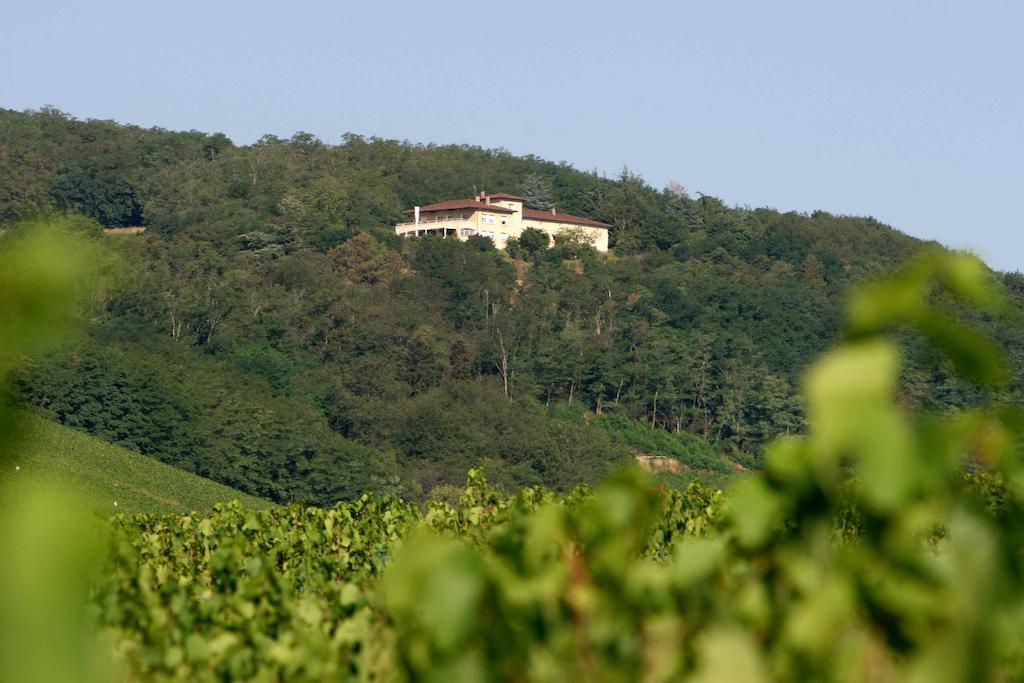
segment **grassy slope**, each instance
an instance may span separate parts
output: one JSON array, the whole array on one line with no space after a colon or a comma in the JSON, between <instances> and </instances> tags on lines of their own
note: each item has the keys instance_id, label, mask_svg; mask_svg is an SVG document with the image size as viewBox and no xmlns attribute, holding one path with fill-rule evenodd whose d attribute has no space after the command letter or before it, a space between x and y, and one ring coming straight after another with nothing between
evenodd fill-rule
<instances>
[{"instance_id":1,"label":"grassy slope","mask_svg":"<svg viewBox=\"0 0 1024 683\"><path fill-rule=\"evenodd\" d=\"M42 485L57 488L71 496L84 507L104 516L119 513L188 511L211 509L214 503L238 500L250 507L268 507L271 503L107 442L33 415L25 415L25 437L13 461L19 469L8 477L10 483L17 488Z\"/></svg>"}]
</instances>

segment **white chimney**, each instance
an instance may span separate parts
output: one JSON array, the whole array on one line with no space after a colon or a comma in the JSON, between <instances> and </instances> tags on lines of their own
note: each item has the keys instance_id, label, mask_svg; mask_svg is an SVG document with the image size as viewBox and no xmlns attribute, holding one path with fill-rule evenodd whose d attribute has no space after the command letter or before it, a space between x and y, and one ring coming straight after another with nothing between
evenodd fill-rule
<instances>
[{"instance_id":1,"label":"white chimney","mask_svg":"<svg viewBox=\"0 0 1024 683\"><path fill-rule=\"evenodd\" d=\"M551 206L551 208L550 210L552 215L556 215L556 210L555 206Z\"/></svg>"},{"instance_id":2,"label":"white chimney","mask_svg":"<svg viewBox=\"0 0 1024 683\"><path fill-rule=\"evenodd\" d=\"M414 207L414 221L416 225L418 225L420 221L420 205L419 207L418 205Z\"/></svg>"}]
</instances>

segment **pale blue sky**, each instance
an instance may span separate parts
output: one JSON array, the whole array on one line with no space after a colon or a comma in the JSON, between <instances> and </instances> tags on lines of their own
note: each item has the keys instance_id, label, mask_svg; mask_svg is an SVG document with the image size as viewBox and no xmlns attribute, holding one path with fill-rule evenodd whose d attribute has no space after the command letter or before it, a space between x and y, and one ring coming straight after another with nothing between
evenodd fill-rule
<instances>
[{"instance_id":1,"label":"pale blue sky","mask_svg":"<svg viewBox=\"0 0 1024 683\"><path fill-rule=\"evenodd\" d=\"M1016 207L1024 193L1024 3L1019 0L844 2L555 2L312 2L5 0L0 5L0 106L20 109L52 104L80 118L106 118L148 126L223 132L239 143L250 143L264 133L287 136L301 128L336 143L344 131L423 142L475 144L539 156L614 175L626 164L658 188L673 180L733 204L874 216L908 233L975 250L1000 269L1024 270L1024 218Z\"/></svg>"}]
</instances>

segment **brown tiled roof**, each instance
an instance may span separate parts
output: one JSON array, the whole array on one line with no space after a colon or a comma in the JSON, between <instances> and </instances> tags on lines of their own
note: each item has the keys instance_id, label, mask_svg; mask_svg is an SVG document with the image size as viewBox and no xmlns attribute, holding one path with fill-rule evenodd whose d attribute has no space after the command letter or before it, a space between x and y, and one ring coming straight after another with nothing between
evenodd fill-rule
<instances>
[{"instance_id":1,"label":"brown tiled roof","mask_svg":"<svg viewBox=\"0 0 1024 683\"><path fill-rule=\"evenodd\" d=\"M515 213L511 209L497 205L489 204L471 199L457 199L455 200L448 200L420 207L420 212L451 210L465 209L484 210L500 213ZM409 214L414 213L414 209L408 209L403 212Z\"/></svg>"},{"instance_id":2,"label":"brown tiled roof","mask_svg":"<svg viewBox=\"0 0 1024 683\"><path fill-rule=\"evenodd\" d=\"M525 201L523 197L518 196L510 194L502 193L497 193L495 194L490 194L486 196L492 199L500 199L520 201Z\"/></svg>"},{"instance_id":3,"label":"brown tiled roof","mask_svg":"<svg viewBox=\"0 0 1024 683\"><path fill-rule=\"evenodd\" d=\"M587 218L567 214L555 213L553 214L549 211L545 211L523 208L523 218L544 221L573 224L592 227L606 228L610 228L611 226L602 222Z\"/></svg>"}]
</instances>

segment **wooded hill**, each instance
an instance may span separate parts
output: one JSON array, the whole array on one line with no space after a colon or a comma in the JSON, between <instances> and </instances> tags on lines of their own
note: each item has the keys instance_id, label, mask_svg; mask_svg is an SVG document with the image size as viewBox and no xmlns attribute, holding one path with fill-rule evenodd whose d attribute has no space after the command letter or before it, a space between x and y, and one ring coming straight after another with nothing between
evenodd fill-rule
<instances>
[{"instance_id":1,"label":"wooded hill","mask_svg":"<svg viewBox=\"0 0 1024 683\"><path fill-rule=\"evenodd\" d=\"M472 147L423 145L346 135L341 145L326 145L305 132L238 147L221 134L185 133L74 119L54 109L24 113L0 110L0 219L14 239L26 220L63 211L82 216L76 228L102 242L130 272L96 296L86 333L73 347L40 359L20 380L23 400L66 424L264 498L328 503L368 490L420 497L462 480L468 467L484 461L492 481L505 486L542 483L561 488L598 478L612 464L653 449L680 458L692 476L723 477L737 463L756 468L762 444L775 435L804 429L797 387L802 369L839 334L840 310L849 285L892 268L926 245L870 218L731 207L710 196L691 196L680 186L657 190L627 170L613 180L552 162ZM543 251L518 243L505 255L485 240L398 239L391 232L403 208L481 191L522 193L531 205L591 217L613 225L608 256L571 241ZM980 390L951 379L946 367L908 338L902 400L940 411L973 403ZM1024 277L994 273L1011 291L1014 306L999 319L980 320L1010 351L1015 377L1005 398L1021 397ZM147 226L143 235L103 236L99 226Z\"/></svg>"}]
</instances>

